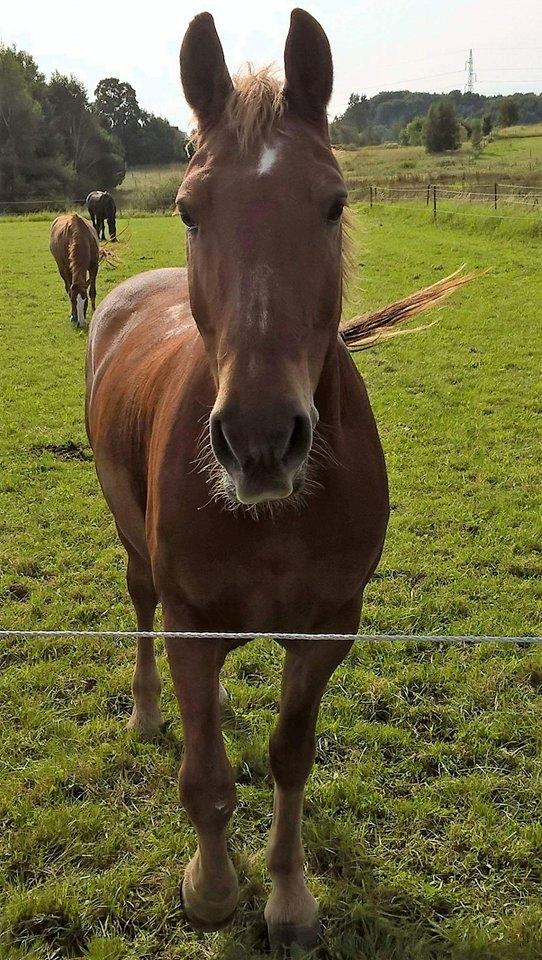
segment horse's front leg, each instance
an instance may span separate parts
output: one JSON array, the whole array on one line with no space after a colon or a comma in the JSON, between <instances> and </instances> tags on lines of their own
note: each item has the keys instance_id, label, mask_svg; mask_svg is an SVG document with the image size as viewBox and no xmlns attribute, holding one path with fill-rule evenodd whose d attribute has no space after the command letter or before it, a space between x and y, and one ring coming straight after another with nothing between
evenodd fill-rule
<instances>
[{"instance_id":1,"label":"horse's front leg","mask_svg":"<svg viewBox=\"0 0 542 960\"><path fill-rule=\"evenodd\" d=\"M225 752L221 729L219 687L219 675L227 650L220 642L182 639L167 640L167 652L176 693L182 714L184 731L184 755L179 777L180 799L198 835L198 848L185 869L182 891L183 906L188 917L195 925L209 929L216 929L228 921L235 910L238 899L238 880L227 851L226 833L227 825L236 805L236 794L234 774ZM170 613L164 604L164 626L167 631L187 630L186 619Z\"/></svg>"},{"instance_id":2,"label":"horse's front leg","mask_svg":"<svg viewBox=\"0 0 542 960\"><path fill-rule=\"evenodd\" d=\"M98 263L92 263L89 269L89 296L91 303L92 312L94 312L96 308L96 281L98 269Z\"/></svg>"},{"instance_id":3,"label":"horse's front leg","mask_svg":"<svg viewBox=\"0 0 542 960\"><path fill-rule=\"evenodd\" d=\"M296 943L307 950L314 946L319 936L318 906L306 884L303 871L304 855L301 836L302 813L305 784L313 764L315 748L315 731L320 701L332 672L348 653L352 643L346 641L300 641L288 647L285 660L279 721L270 741L270 760L275 783L273 817L267 852L267 861L272 880L272 891L265 909L271 949Z\"/></svg>"}]
</instances>

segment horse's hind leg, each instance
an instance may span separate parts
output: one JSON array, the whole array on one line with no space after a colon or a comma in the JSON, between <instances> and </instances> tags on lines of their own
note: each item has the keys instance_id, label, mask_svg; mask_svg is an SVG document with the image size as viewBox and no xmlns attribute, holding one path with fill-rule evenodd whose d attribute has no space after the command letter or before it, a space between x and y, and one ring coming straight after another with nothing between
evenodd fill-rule
<instances>
[{"instance_id":1,"label":"horse's hind leg","mask_svg":"<svg viewBox=\"0 0 542 960\"><path fill-rule=\"evenodd\" d=\"M226 755L222 736L219 697L219 673L226 654L222 644L213 641L182 639L167 639L166 646L176 693L182 713L184 733L184 755L179 777L179 788L181 801L198 834L198 848L185 870L182 888L182 901L187 916L194 926L207 929L217 929L229 921L237 905L238 895L237 877L227 851L226 834L227 826L236 804L234 773ZM164 602L164 626L169 631L189 629L185 616L170 612Z\"/></svg>"},{"instance_id":2,"label":"horse's hind leg","mask_svg":"<svg viewBox=\"0 0 542 960\"><path fill-rule=\"evenodd\" d=\"M279 721L270 741L270 761L275 782L273 818L267 852L267 861L272 880L272 890L265 911L271 949L296 944L305 949L312 949L319 937L318 906L306 885L303 869L304 855L301 837L302 812L305 784L313 764L315 745L315 730L320 701L332 672L347 654L351 644L344 641L299 641L298 648L288 648L285 661Z\"/></svg>"},{"instance_id":3,"label":"horse's hind leg","mask_svg":"<svg viewBox=\"0 0 542 960\"><path fill-rule=\"evenodd\" d=\"M135 732L145 739L150 738L160 731L163 725L160 707L161 682L155 658L153 637L138 637L135 669L133 674L132 689L134 700L133 712L127 725L129 729ZM148 632L153 630L155 612L157 604L157 598L149 565L139 555L131 551L128 555L127 580L128 589L136 612L138 630Z\"/></svg>"}]
</instances>

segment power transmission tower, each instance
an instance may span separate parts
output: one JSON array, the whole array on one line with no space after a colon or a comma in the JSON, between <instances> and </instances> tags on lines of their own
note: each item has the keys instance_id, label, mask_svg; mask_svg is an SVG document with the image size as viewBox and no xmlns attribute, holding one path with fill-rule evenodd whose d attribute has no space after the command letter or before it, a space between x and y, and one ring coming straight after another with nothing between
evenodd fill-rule
<instances>
[{"instance_id":1,"label":"power transmission tower","mask_svg":"<svg viewBox=\"0 0 542 960\"><path fill-rule=\"evenodd\" d=\"M465 93L474 93L474 84L477 78L475 72L474 72L473 55L472 49L470 49L469 57L465 64L465 69L467 72L467 78L465 86Z\"/></svg>"}]
</instances>

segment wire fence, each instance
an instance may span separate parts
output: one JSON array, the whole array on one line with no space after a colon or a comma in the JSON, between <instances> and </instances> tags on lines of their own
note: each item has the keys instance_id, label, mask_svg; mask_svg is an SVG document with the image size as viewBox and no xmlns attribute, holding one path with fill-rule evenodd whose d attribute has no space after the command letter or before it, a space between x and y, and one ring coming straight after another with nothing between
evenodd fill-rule
<instances>
[{"instance_id":1,"label":"wire fence","mask_svg":"<svg viewBox=\"0 0 542 960\"><path fill-rule=\"evenodd\" d=\"M542 186L525 185L494 182L490 184L478 184L476 190L466 185L457 187L434 183L418 184L413 186L377 185L366 186L364 199L368 200L370 208L382 203L405 202L417 201L425 203L436 219L439 211L448 212L454 208L464 213L466 204L472 207L476 205L491 209L493 218L524 219L526 215L540 216L542 204ZM515 213L503 212L512 208ZM499 217L499 209L502 213Z\"/></svg>"},{"instance_id":2,"label":"wire fence","mask_svg":"<svg viewBox=\"0 0 542 960\"><path fill-rule=\"evenodd\" d=\"M413 201L422 201L432 209L435 218L446 201L448 208L452 201L459 205L484 205L496 211L510 207L529 213L539 215L542 207L542 186L495 181L490 183L456 186L430 182L410 185L381 184L371 185L363 177L347 177L347 184L354 200L368 200L370 207L382 203ZM50 198L46 199L0 200L0 215L39 212L63 212L85 204L84 199Z\"/></svg>"},{"instance_id":3,"label":"wire fence","mask_svg":"<svg viewBox=\"0 0 542 960\"><path fill-rule=\"evenodd\" d=\"M405 643L403 642L475 645L485 643L493 644L498 643L520 646L542 645L542 636L456 635L393 634L371 633L365 634L268 632L173 631L75 630L50 630L0 629L0 638L18 637L51 638L102 638L131 639L139 637L163 639L216 641L221 640L234 642L261 639L269 639L281 642L289 641L350 642L358 641L375 643L386 642Z\"/></svg>"}]
</instances>

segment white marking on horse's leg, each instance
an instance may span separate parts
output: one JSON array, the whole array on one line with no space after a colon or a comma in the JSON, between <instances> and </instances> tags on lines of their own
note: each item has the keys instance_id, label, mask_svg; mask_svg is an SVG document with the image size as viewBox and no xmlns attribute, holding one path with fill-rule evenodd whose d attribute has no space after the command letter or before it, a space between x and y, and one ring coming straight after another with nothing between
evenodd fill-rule
<instances>
[{"instance_id":1,"label":"white marking on horse's leg","mask_svg":"<svg viewBox=\"0 0 542 960\"><path fill-rule=\"evenodd\" d=\"M257 172L259 176L269 173L275 164L278 156L278 147L272 147L264 146L258 162Z\"/></svg>"},{"instance_id":2,"label":"white marking on horse's leg","mask_svg":"<svg viewBox=\"0 0 542 960\"><path fill-rule=\"evenodd\" d=\"M78 327L83 327L85 322L84 311L84 302L82 296L79 294L77 294L76 302L77 316Z\"/></svg>"}]
</instances>

